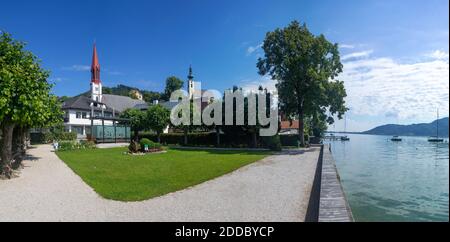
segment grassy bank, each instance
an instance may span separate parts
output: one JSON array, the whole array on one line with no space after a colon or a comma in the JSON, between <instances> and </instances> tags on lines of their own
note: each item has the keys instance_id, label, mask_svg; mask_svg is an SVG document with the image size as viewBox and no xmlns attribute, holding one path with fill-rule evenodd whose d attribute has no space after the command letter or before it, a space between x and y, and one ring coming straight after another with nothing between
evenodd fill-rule
<instances>
[{"instance_id":1,"label":"grassy bank","mask_svg":"<svg viewBox=\"0 0 450 242\"><path fill-rule=\"evenodd\" d=\"M127 148L113 148L109 149L80 150L57 152L58 156L76 173L99 194L104 198L123 201L137 201L144 200L186 188L214 178L266 157L270 152L246 151L220 151L210 150L206 151L192 150L175 150L169 149L167 153L136 156L123 154Z\"/></svg>"}]
</instances>

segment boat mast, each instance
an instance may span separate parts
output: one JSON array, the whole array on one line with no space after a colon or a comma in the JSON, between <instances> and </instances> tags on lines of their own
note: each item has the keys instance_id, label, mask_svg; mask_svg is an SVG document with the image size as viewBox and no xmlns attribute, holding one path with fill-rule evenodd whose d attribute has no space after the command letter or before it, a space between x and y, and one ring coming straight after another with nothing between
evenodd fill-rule
<instances>
[{"instance_id":1,"label":"boat mast","mask_svg":"<svg viewBox=\"0 0 450 242\"><path fill-rule=\"evenodd\" d=\"M344 129L344 133L346 133L347 120L345 115Z\"/></svg>"},{"instance_id":2,"label":"boat mast","mask_svg":"<svg viewBox=\"0 0 450 242\"><path fill-rule=\"evenodd\" d=\"M437 109L437 118L436 123L437 127L436 131L437 129L436 137L439 138L439 109Z\"/></svg>"}]
</instances>

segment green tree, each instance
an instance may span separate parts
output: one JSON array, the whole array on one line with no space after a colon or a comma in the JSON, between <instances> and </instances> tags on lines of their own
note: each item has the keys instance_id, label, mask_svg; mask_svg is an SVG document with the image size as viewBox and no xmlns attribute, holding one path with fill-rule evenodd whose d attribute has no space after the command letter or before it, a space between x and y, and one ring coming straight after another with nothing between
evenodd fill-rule
<instances>
[{"instance_id":1,"label":"green tree","mask_svg":"<svg viewBox=\"0 0 450 242\"><path fill-rule=\"evenodd\" d=\"M61 121L62 115L57 97L51 94L51 89L52 85L47 82L49 72L41 68L39 60L30 52L24 49L24 43L14 40L7 32L1 32L0 37L0 125L2 131L2 137L0 173L8 177L12 175L12 145L14 128L21 129L17 134L22 137L29 127L37 127L50 126Z\"/></svg>"},{"instance_id":2,"label":"green tree","mask_svg":"<svg viewBox=\"0 0 450 242\"><path fill-rule=\"evenodd\" d=\"M155 100L159 100L161 99L163 95L161 93L152 91L143 91L142 93L144 101L148 103L152 103Z\"/></svg>"},{"instance_id":3,"label":"green tree","mask_svg":"<svg viewBox=\"0 0 450 242\"><path fill-rule=\"evenodd\" d=\"M164 107L160 105L154 105L149 108L146 115L147 117L148 127L157 133L158 142L160 143L160 135L169 124L170 122L170 111Z\"/></svg>"},{"instance_id":4,"label":"green tree","mask_svg":"<svg viewBox=\"0 0 450 242\"><path fill-rule=\"evenodd\" d=\"M177 77L173 76L171 76L166 79L166 84L164 92L164 98L167 102L169 100L171 93L182 88L184 83L182 80Z\"/></svg>"},{"instance_id":5,"label":"green tree","mask_svg":"<svg viewBox=\"0 0 450 242\"><path fill-rule=\"evenodd\" d=\"M338 45L330 42L322 35L316 36L309 31L305 24L301 25L298 21L294 21L286 27L282 29L278 28L272 32L267 32L262 48L265 53L264 58L259 58L257 65L260 75L269 75L273 80L277 80L277 85L280 101L280 109L289 116L297 116L300 122L299 133L299 138L301 145L305 145L304 132L304 118L318 112L324 114L328 109L330 116L337 114L340 119L347 110L344 99L346 94L343 82L334 80L342 70L343 66L341 63L338 49ZM334 121L331 117L326 120L330 123Z\"/></svg>"},{"instance_id":6,"label":"green tree","mask_svg":"<svg viewBox=\"0 0 450 242\"><path fill-rule=\"evenodd\" d=\"M122 118L129 119L129 123L134 133L134 139L137 143L139 138L138 139L139 132L145 129L147 124L145 112L135 109L128 109L121 113L120 117Z\"/></svg>"}]
</instances>

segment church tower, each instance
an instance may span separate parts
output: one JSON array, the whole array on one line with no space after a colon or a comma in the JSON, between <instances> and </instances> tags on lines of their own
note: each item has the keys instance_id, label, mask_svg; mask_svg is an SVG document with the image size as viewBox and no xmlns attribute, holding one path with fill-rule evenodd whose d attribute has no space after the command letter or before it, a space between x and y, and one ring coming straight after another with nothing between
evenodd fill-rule
<instances>
[{"instance_id":1,"label":"church tower","mask_svg":"<svg viewBox=\"0 0 450 242\"><path fill-rule=\"evenodd\" d=\"M102 102L102 84L100 78L100 67L97 53L96 44L94 43L93 55L91 69L91 99L97 102Z\"/></svg>"},{"instance_id":2,"label":"church tower","mask_svg":"<svg viewBox=\"0 0 450 242\"><path fill-rule=\"evenodd\" d=\"M192 99L193 99L194 94L195 90L194 75L193 77L192 68L190 65L189 69L188 80L188 90L189 98Z\"/></svg>"}]
</instances>

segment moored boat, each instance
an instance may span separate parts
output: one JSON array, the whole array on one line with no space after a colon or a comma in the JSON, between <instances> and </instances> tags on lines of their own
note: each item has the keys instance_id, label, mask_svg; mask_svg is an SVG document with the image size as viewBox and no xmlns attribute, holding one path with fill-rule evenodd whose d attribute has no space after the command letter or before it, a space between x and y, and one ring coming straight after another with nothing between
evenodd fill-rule
<instances>
[{"instance_id":1,"label":"moored boat","mask_svg":"<svg viewBox=\"0 0 450 242\"><path fill-rule=\"evenodd\" d=\"M393 136L391 139L391 141L398 142L402 141L402 138L398 136Z\"/></svg>"}]
</instances>

